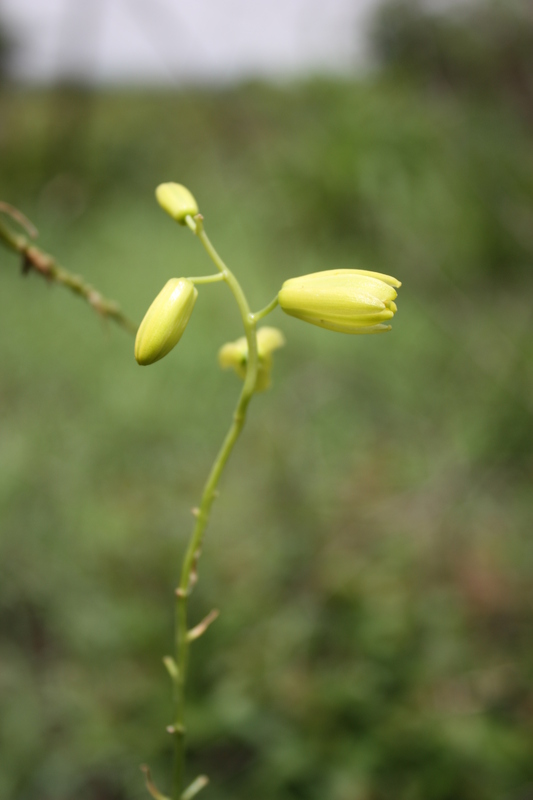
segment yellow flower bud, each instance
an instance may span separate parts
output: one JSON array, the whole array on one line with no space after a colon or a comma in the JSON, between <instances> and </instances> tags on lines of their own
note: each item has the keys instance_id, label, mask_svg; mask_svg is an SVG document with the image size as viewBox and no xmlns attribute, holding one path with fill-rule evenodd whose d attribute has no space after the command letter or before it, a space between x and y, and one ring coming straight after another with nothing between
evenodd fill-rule
<instances>
[{"instance_id":1,"label":"yellow flower bud","mask_svg":"<svg viewBox=\"0 0 533 800\"><path fill-rule=\"evenodd\" d=\"M302 320L333 331L355 334L377 333L389 330L391 326L385 323L393 317L397 309L394 301L397 296L396 288L400 287L401 283L393 277L379 273L362 270L341 269L319 272L288 280L283 285L278 296L279 303L283 311Z\"/></svg>"},{"instance_id":2,"label":"yellow flower bud","mask_svg":"<svg viewBox=\"0 0 533 800\"><path fill-rule=\"evenodd\" d=\"M185 225L185 218L188 214L192 217L199 213L198 207L195 199L191 193L187 188L180 184L170 182L161 184L156 189L156 198L160 206L175 220L180 224Z\"/></svg>"},{"instance_id":3,"label":"yellow flower bud","mask_svg":"<svg viewBox=\"0 0 533 800\"><path fill-rule=\"evenodd\" d=\"M285 338L282 332L276 328L265 326L258 329L257 333L258 355L260 359L271 355L273 351L282 347L285 345Z\"/></svg>"},{"instance_id":4,"label":"yellow flower bud","mask_svg":"<svg viewBox=\"0 0 533 800\"><path fill-rule=\"evenodd\" d=\"M268 327L262 327L257 332L258 356L258 369L256 383L254 391L259 392L264 391L270 387L272 362L272 352L285 344L285 338L279 329ZM227 343L218 352L219 363L222 368L233 368L239 377L244 380L246 376L248 353L248 346L246 338L242 337L234 342Z\"/></svg>"},{"instance_id":5,"label":"yellow flower bud","mask_svg":"<svg viewBox=\"0 0 533 800\"><path fill-rule=\"evenodd\" d=\"M159 360L169 353L178 342L183 333L191 315L198 293L196 288L190 280L173 278L169 280L151 304L138 330L135 343L135 358L140 365L149 365Z\"/></svg>"}]
</instances>

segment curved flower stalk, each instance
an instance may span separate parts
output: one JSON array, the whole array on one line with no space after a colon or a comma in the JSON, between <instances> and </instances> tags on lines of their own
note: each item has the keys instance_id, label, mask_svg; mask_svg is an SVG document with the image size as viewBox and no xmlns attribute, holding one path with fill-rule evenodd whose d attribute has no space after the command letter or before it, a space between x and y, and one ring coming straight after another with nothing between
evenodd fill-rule
<instances>
[{"instance_id":1,"label":"curved flower stalk","mask_svg":"<svg viewBox=\"0 0 533 800\"><path fill-rule=\"evenodd\" d=\"M185 694L190 644L205 632L219 614L215 609L199 624L190 629L188 619L188 599L198 578L198 567L205 531L221 474L244 425L249 404L253 394L270 388L274 352L285 344L285 336L275 327L257 327L257 323L280 305L284 312L321 327L345 333L374 333L389 330L388 322L397 311L395 301L400 282L389 276L361 270L335 270L320 272L286 281L277 296L262 310L252 313L240 283L220 257L207 236L196 201L188 189L179 184L165 183L156 189L158 203L178 224L187 226L200 241L218 271L214 275L170 279L150 306L138 331L134 355L140 364L152 364L170 353L182 336L198 296L197 285L219 282L225 283L233 294L243 323L244 336L221 347L218 358L221 368L232 368L243 381L240 396L228 431L207 479L198 508L193 510L196 520L184 558L176 598L175 653L163 660L174 685L175 703L174 721L167 729L175 739L175 762L172 800L191 800L208 782L206 776L200 776L184 789ZM148 768L145 768L147 788L155 800L171 800L157 789L152 780Z\"/></svg>"}]
</instances>

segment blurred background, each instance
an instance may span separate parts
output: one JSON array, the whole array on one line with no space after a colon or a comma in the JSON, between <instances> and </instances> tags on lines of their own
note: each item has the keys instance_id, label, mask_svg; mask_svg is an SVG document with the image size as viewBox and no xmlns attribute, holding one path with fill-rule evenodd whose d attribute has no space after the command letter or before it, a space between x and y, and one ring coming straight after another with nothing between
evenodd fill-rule
<instances>
[{"instance_id":1,"label":"blurred background","mask_svg":"<svg viewBox=\"0 0 533 800\"><path fill-rule=\"evenodd\" d=\"M533 359L533 8L529 0L440 3L399 1L227 0L4 0L0 10L0 195L36 222L40 245L119 303L138 321L167 278L211 271L199 244L158 209L152 192L160 181L180 181L194 191L215 244L237 273L256 308L266 305L287 277L330 268L364 268L393 274L404 282L391 334L349 338L274 313L268 321L284 330L289 344L275 358L273 390L254 399L245 432L224 477L209 530L192 608L193 623L215 606L222 616L193 649L188 711L190 776L207 771L213 783L204 796L219 800L527 800L533 799ZM114 325L105 326L81 301L31 275L21 278L17 257L0 249L0 797L4 800L135 800L146 797L138 765L148 761L162 790L168 785L170 686L161 663L172 639L172 594L199 493L240 391L237 377L217 370L219 345L242 334L231 298L220 285L203 287L187 332L173 355L146 371L135 364L131 339Z\"/></svg>"}]
</instances>

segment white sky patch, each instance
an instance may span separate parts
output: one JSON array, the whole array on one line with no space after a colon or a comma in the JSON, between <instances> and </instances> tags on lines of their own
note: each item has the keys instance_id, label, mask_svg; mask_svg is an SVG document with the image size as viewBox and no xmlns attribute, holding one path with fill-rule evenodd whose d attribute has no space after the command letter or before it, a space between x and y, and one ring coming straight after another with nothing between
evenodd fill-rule
<instances>
[{"instance_id":1,"label":"white sky patch","mask_svg":"<svg viewBox=\"0 0 533 800\"><path fill-rule=\"evenodd\" d=\"M369 13L377 7L378 0L222 0L69 0L2 0L2 17L20 44L14 64L14 74L18 79L36 82L47 82L69 75L98 82L133 83L174 83L186 81L222 82L249 77L288 77L311 72L345 72L364 59L364 30Z\"/></svg>"}]
</instances>

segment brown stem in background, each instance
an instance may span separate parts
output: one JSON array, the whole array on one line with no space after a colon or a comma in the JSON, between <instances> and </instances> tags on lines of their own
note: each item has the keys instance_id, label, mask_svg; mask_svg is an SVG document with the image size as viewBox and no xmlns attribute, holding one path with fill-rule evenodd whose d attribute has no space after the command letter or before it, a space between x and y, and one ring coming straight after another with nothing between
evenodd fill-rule
<instances>
[{"instance_id":1,"label":"brown stem in background","mask_svg":"<svg viewBox=\"0 0 533 800\"><path fill-rule=\"evenodd\" d=\"M129 333L135 335L138 326L124 314L117 303L106 298L80 276L72 273L61 267L53 257L31 243L26 235L15 233L0 220L0 241L8 248L22 256L22 270L23 274L34 271L49 280L62 285L85 299L101 316L114 321ZM37 231L31 223L21 212L6 203L0 202L0 212L8 215L25 229L31 237L35 238Z\"/></svg>"}]
</instances>

